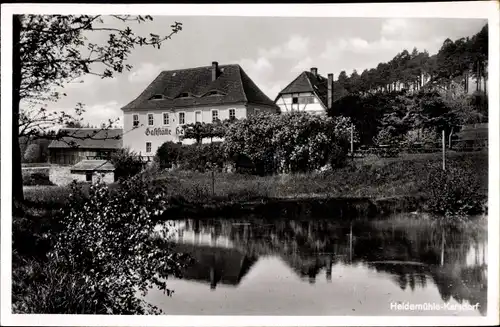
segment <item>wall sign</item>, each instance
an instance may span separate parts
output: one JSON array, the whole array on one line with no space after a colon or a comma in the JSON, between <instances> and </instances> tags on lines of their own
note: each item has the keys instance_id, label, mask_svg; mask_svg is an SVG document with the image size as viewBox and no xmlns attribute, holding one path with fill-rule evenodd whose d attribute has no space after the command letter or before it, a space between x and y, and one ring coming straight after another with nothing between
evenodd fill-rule
<instances>
[{"instance_id":1,"label":"wall sign","mask_svg":"<svg viewBox=\"0 0 500 327\"><path fill-rule=\"evenodd\" d=\"M146 128L145 133L146 136L158 136L169 135L169 136L174 134L172 129L168 128ZM177 127L175 130L175 135L184 135L184 131L182 127Z\"/></svg>"}]
</instances>

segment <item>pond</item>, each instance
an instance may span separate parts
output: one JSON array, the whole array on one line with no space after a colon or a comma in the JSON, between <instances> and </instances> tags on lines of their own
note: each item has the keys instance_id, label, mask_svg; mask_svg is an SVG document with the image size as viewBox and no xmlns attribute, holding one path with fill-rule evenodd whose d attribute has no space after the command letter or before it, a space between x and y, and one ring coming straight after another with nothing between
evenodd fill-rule
<instances>
[{"instance_id":1,"label":"pond","mask_svg":"<svg viewBox=\"0 0 500 327\"><path fill-rule=\"evenodd\" d=\"M178 251L190 254L196 261L185 271L182 279L169 278L168 287L176 292L170 297L157 290L151 290L146 297L147 301L160 307L166 314L183 315L421 315L486 315L487 303L487 219L481 219L462 227L443 226L430 219L409 214L370 222L363 221L341 222L329 220L298 221L245 219L231 220L193 220L175 221L171 239Z\"/></svg>"}]
</instances>

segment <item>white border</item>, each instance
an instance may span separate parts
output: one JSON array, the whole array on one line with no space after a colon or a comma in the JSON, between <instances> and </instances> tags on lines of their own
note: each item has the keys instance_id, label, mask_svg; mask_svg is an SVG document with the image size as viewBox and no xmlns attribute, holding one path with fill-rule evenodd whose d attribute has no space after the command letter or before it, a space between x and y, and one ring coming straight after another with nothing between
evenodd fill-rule
<instances>
[{"instance_id":1,"label":"white border","mask_svg":"<svg viewBox=\"0 0 500 327\"><path fill-rule=\"evenodd\" d=\"M498 222L499 168L499 88L499 7L496 1L473 1L471 2L363 4L293 4L273 5L225 4L201 5L197 4L153 5L45 4L2 4L1 17L2 49L1 64L1 99L3 108L11 108L12 68L12 14L20 13L43 14L141 14L201 16L247 16L304 17L395 17L462 18L489 18L489 91L490 124L489 133L489 216L493 219L489 219L488 315L480 318L468 317L407 317L312 317L304 316L298 317L288 316L280 317L242 316L236 317L222 316L109 316L87 315L78 316L66 315L12 315L10 311L11 305L11 168L11 131L12 115L9 109L2 110L1 124L2 146L1 175L2 179L1 188L2 213L1 218L1 243L2 247L1 266L1 325L75 326L84 322L86 326L146 326L179 326L183 325L200 326L212 325L227 326L254 326L267 325L286 326L371 325L376 326L399 325L498 325L499 296L498 273L499 226Z\"/></svg>"}]
</instances>

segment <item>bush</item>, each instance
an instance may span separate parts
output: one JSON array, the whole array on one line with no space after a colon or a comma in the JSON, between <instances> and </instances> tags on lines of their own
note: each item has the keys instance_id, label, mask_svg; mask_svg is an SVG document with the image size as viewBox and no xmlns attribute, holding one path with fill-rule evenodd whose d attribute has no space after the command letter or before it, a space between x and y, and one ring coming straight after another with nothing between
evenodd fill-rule
<instances>
[{"instance_id":1,"label":"bush","mask_svg":"<svg viewBox=\"0 0 500 327\"><path fill-rule=\"evenodd\" d=\"M410 130L405 134L403 142L407 145L410 146L433 143L433 144L439 141L439 137L435 130L429 129L419 128Z\"/></svg>"},{"instance_id":2,"label":"bush","mask_svg":"<svg viewBox=\"0 0 500 327\"><path fill-rule=\"evenodd\" d=\"M180 160L180 156L182 152L182 145L180 144L169 141L162 144L158 149L156 154L155 159L159 164L161 169L170 168L175 164L178 164Z\"/></svg>"},{"instance_id":3,"label":"bush","mask_svg":"<svg viewBox=\"0 0 500 327\"><path fill-rule=\"evenodd\" d=\"M347 162L348 153L347 149L335 144L330 148L329 162L332 168L341 168L345 166Z\"/></svg>"},{"instance_id":4,"label":"bush","mask_svg":"<svg viewBox=\"0 0 500 327\"><path fill-rule=\"evenodd\" d=\"M84 277L77 273L68 272L59 260L52 260L47 262L43 262L32 260L28 260L21 258L13 270L12 283L12 309L14 314L58 314L62 313L69 314L83 314L87 313L100 314L104 314L108 313L106 302L99 300L107 296L106 294L101 294L102 290L93 288L88 276Z\"/></svg>"},{"instance_id":5,"label":"bush","mask_svg":"<svg viewBox=\"0 0 500 327\"><path fill-rule=\"evenodd\" d=\"M115 168L115 179L126 179L136 175L144 168L145 164L137 154L133 152L128 149L121 149L112 155L111 160Z\"/></svg>"},{"instance_id":6,"label":"bush","mask_svg":"<svg viewBox=\"0 0 500 327\"><path fill-rule=\"evenodd\" d=\"M52 186L54 185L50 180L48 175L38 172L37 172L24 176L23 177L23 185L25 186L48 185Z\"/></svg>"},{"instance_id":7,"label":"bush","mask_svg":"<svg viewBox=\"0 0 500 327\"><path fill-rule=\"evenodd\" d=\"M439 169L434 169L428 174L425 186L429 195L427 204L431 212L450 218L458 218L462 219L467 216L482 213L483 209L483 196L481 190L481 185L479 179L474 175L478 173L476 169L471 165L465 165L461 167L454 166L448 167L446 171Z\"/></svg>"},{"instance_id":8,"label":"bush","mask_svg":"<svg viewBox=\"0 0 500 327\"><path fill-rule=\"evenodd\" d=\"M400 136L395 135L395 130L393 127L389 126L380 130L377 134L373 139L373 143L378 146L385 145L392 145L396 144L400 142Z\"/></svg>"},{"instance_id":9,"label":"bush","mask_svg":"<svg viewBox=\"0 0 500 327\"><path fill-rule=\"evenodd\" d=\"M27 148L24 154L24 161L28 163L39 162L40 162L41 153L40 148L38 144L30 144Z\"/></svg>"},{"instance_id":10,"label":"bush","mask_svg":"<svg viewBox=\"0 0 500 327\"><path fill-rule=\"evenodd\" d=\"M203 172L211 170L213 166L216 170L221 171L226 160L225 159L223 151L221 149L221 145L220 141L215 143L194 145L185 145L181 147L180 163L181 169Z\"/></svg>"},{"instance_id":11,"label":"bush","mask_svg":"<svg viewBox=\"0 0 500 327\"><path fill-rule=\"evenodd\" d=\"M170 294L171 290L167 289L166 277L170 275L179 276L181 269L186 262L183 255L172 252L169 244L153 236L159 234L155 229L157 220L166 208L167 191L160 185L154 186L138 175L122 182L121 188L111 191L102 181L90 186L89 197L85 196L81 188L75 184L72 185L72 192L67 208L57 221L62 225L61 232L54 238L55 248L48 254L49 260L57 261L60 271L66 272L72 276L78 276L82 292L90 292L80 296L83 301L93 301L82 307L83 313L135 314L158 313L157 308L149 305L135 295L140 290L144 296L149 287L156 286ZM160 233L164 240L167 236L167 226L163 226ZM56 313L68 313L68 307L61 306L56 308L64 311ZM61 291L60 296L70 295L72 291Z\"/></svg>"},{"instance_id":12,"label":"bush","mask_svg":"<svg viewBox=\"0 0 500 327\"><path fill-rule=\"evenodd\" d=\"M341 152L336 147L347 148L349 144L352 124L349 118L343 117L332 118L312 115L302 112L283 115L260 114L241 121L236 122L228 127L223 147L227 157L234 158L240 156L249 158L253 165L253 173L261 175L272 174L278 172L306 172L316 170L326 165L331 158L331 151ZM355 142L359 137L358 133L354 131Z\"/></svg>"}]
</instances>

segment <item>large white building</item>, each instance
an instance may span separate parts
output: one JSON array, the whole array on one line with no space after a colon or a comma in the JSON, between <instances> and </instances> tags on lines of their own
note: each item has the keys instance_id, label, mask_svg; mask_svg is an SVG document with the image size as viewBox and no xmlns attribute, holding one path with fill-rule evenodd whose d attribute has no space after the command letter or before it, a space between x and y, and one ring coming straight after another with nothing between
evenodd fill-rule
<instances>
[{"instance_id":1,"label":"large white building","mask_svg":"<svg viewBox=\"0 0 500 327\"><path fill-rule=\"evenodd\" d=\"M124 125L123 146L127 147L143 156L154 156L159 146L168 141L188 143L195 142L191 140L182 140L183 125L197 122L204 123L211 123L218 119L222 121L230 118L243 119L259 111L265 111L275 113L279 110L274 102L265 95L243 70L238 64L219 66L217 62L213 62L211 66L168 71L164 71L134 100L122 108L124 116Z\"/></svg>"},{"instance_id":2,"label":"large white building","mask_svg":"<svg viewBox=\"0 0 500 327\"><path fill-rule=\"evenodd\" d=\"M287 113L299 111L307 112L313 114L323 115L327 114L328 109L332 107L333 99L333 74L328 74L328 79L318 74L317 68L311 68L311 70L303 72L280 92L276 98L275 102L279 107L281 113Z\"/></svg>"}]
</instances>

